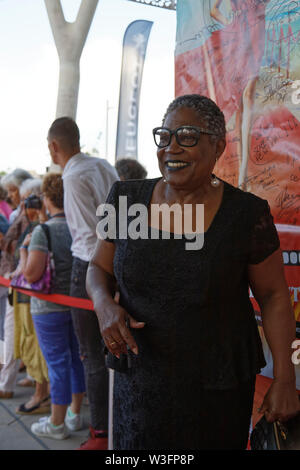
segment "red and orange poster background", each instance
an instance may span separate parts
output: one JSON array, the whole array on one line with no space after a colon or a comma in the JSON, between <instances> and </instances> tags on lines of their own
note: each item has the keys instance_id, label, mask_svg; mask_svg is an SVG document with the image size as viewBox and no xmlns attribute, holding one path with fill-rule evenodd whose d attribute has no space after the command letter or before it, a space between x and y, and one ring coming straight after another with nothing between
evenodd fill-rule
<instances>
[{"instance_id":1,"label":"red and orange poster background","mask_svg":"<svg viewBox=\"0 0 300 470\"><path fill-rule=\"evenodd\" d=\"M289 286L296 319L300 323L300 1L280 0L177 0L177 30L175 63L176 69L175 96L191 93L197 93L211 97L224 112L227 125L227 148L214 170L217 175L232 184L268 200L280 237L284 260L286 277ZM271 366L267 347L261 330L267 360ZM265 375L271 375L271 368L267 366ZM300 389L300 372L296 386Z\"/></svg>"}]
</instances>

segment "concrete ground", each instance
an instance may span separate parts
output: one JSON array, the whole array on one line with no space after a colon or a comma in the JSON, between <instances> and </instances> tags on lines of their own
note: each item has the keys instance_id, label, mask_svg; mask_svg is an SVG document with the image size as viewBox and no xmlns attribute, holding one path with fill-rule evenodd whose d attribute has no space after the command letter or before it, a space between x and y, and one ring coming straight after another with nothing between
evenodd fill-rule
<instances>
[{"instance_id":1,"label":"concrete ground","mask_svg":"<svg viewBox=\"0 0 300 470\"><path fill-rule=\"evenodd\" d=\"M47 438L40 438L31 433L31 424L35 422L44 415L35 414L26 416L16 414L15 409L21 404L27 401L34 392L34 388L17 386L13 398L9 399L0 399L0 450L74 450L79 447L81 443L87 440L89 432L88 428L89 418L89 406L85 403L82 408L83 421L84 425L82 430L72 433L69 438L60 441ZM24 373L19 373L18 380L25 377Z\"/></svg>"}]
</instances>

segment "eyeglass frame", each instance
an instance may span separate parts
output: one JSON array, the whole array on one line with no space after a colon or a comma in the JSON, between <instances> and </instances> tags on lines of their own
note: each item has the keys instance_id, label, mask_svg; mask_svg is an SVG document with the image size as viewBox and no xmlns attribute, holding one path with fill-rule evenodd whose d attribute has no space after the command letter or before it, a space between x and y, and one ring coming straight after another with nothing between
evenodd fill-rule
<instances>
[{"instance_id":1,"label":"eyeglass frame","mask_svg":"<svg viewBox=\"0 0 300 470\"><path fill-rule=\"evenodd\" d=\"M174 130L172 130L169 128L162 126L157 127L152 130L154 140L155 144L158 148L164 148L170 145L173 134L174 135L177 143L179 146L188 147L193 147L197 145L199 141L201 133L202 134L204 134L220 136L221 134L213 132L197 126L184 125L179 127ZM191 145L187 145L179 143L177 134L178 130L183 129L181 128L186 128L196 130L198 133L197 141L193 144ZM155 136L156 131L160 129L164 129L168 131L169 133L169 140L168 144L161 146L156 143Z\"/></svg>"}]
</instances>

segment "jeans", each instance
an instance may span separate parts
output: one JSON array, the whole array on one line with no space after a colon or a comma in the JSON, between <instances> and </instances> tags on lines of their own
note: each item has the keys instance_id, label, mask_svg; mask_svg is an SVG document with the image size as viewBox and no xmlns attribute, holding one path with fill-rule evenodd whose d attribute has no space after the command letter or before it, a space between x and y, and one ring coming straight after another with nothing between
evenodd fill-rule
<instances>
[{"instance_id":1,"label":"jeans","mask_svg":"<svg viewBox=\"0 0 300 470\"><path fill-rule=\"evenodd\" d=\"M72 394L85 392L84 372L82 363L80 359L78 343L74 332L70 310L63 312L53 312L45 314L32 315L34 326L38 337L39 345L47 364L50 384L51 398L52 403L56 405L69 405L72 401Z\"/></svg>"},{"instance_id":2,"label":"jeans","mask_svg":"<svg viewBox=\"0 0 300 470\"><path fill-rule=\"evenodd\" d=\"M78 339L84 368L87 394L90 406L91 420L91 426L96 430L107 430L108 424L108 371L105 365L105 361L101 336L97 317L94 311L77 308L72 308L71 310L74 328L76 335ZM74 297L84 298L88 298L85 285L88 262L83 261L78 258L74 257L72 269L70 295Z\"/></svg>"}]
</instances>

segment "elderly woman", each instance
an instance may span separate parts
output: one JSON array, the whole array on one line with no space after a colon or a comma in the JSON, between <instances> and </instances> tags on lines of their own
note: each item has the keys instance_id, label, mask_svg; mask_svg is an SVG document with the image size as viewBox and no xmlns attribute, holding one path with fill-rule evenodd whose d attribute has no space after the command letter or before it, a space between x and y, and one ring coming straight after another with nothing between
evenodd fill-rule
<instances>
[{"instance_id":1,"label":"elderly woman","mask_svg":"<svg viewBox=\"0 0 300 470\"><path fill-rule=\"evenodd\" d=\"M273 354L275 379L264 400L261 410L269 420L286 419L299 411L299 405L295 385L295 375L291 357L291 344L295 336L295 324L287 286L284 277L279 242L267 201L236 188L217 178L213 173L214 165L225 149L225 128L224 115L212 100L199 95L186 95L177 98L169 105L161 127L154 129L159 167L163 177L141 181L116 182L113 186L107 201L115 207L118 216L119 196L127 196L128 207L135 203L144 204L150 216L146 222L150 237L141 229L142 238L119 236L117 223L115 237L110 229L110 237L99 241L88 271L87 286L95 307L104 341L109 353L108 362L116 369L114 387L114 449L246 449L256 377L265 363L253 309L248 293L249 285L261 308L264 328ZM192 207L193 228L178 236L173 218L167 232L160 221L152 217L155 205L164 203L169 206L175 203ZM204 204L204 227L197 227L198 236L204 235L204 245L198 243L197 249L187 249L186 244L195 228L198 204ZM120 292L119 305L114 299L116 283Z\"/></svg>"},{"instance_id":2,"label":"elderly woman","mask_svg":"<svg viewBox=\"0 0 300 470\"><path fill-rule=\"evenodd\" d=\"M32 397L26 403L22 403L15 411L19 414L33 414L46 413L50 410L49 389L49 381L47 367L44 357L39 346L30 311L30 297L14 290L13 296L14 316L14 356L21 359L26 367L27 373L27 378L20 380L17 385L27 386L35 382L35 391ZM27 221L27 226L19 238L15 252L15 258L18 264L15 274L22 272L22 264L20 258L21 248L26 236L32 232L35 226L39 225L41 210L41 190L42 180L38 178L25 180L22 184L19 191L22 205L23 207L22 212Z\"/></svg>"},{"instance_id":3,"label":"elderly woman","mask_svg":"<svg viewBox=\"0 0 300 470\"><path fill-rule=\"evenodd\" d=\"M18 168L6 175L1 179L1 183L6 191L14 210L10 215L10 226L5 235L0 234L0 247L1 251L0 272L0 276L9 277L10 273L14 271L16 267L15 252L19 238L28 225L28 221L21 209L21 199L19 190L24 181L33 178L26 170ZM4 334L6 349L5 363L0 372L0 398L11 398L13 395L18 373L19 363L14 357L14 311L13 306L8 302L7 293L6 309L4 325Z\"/></svg>"}]
</instances>

